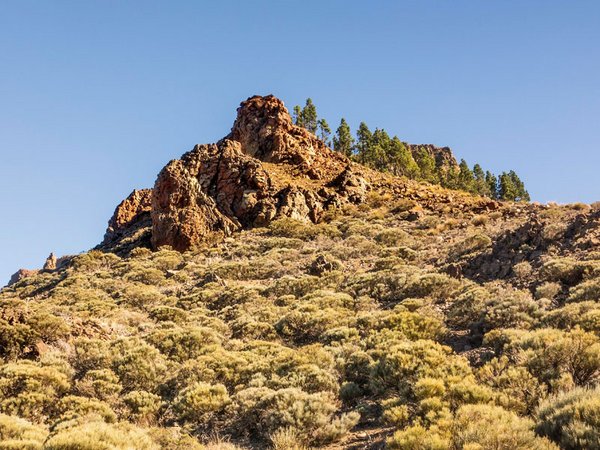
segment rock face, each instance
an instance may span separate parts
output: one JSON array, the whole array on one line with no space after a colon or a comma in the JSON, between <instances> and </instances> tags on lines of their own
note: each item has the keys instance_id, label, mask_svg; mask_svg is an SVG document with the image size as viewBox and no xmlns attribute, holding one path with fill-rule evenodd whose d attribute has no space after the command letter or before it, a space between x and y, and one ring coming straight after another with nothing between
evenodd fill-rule
<instances>
[{"instance_id":1,"label":"rock face","mask_svg":"<svg viewBox=\"0 0 600 450\"><path fill-rule=\"evenodd\" d=\"M266 225L277 217L291 217L299 220L317 222L325 208L330 204L347 201L359 201L368 184L357 175L347 175L341 180L332 182L331 178L350 172L348 160L334 153L313 135L303 128L293 125L290 115L281 101L272 96L251 98L241 104L230 134L216 144L198 145L180 159L172 161L160 172L153 190L152 203L152 245L155 249L166 244L181 252L220 236L225 236L243 228Z\"/></svg>"},{"instance_id":2,"label":"rock face","mask_svg":"<svg viewBox=\"0 0 600 450\"><path fill-rule=\"evenodd\" d=\"M17 272L12 275L7 285L8 286L10 286L20 281L25 278L30 277L39 273L39 270L19 269Z\"/></svg>"},{"instance_id":3,"label":"rock face","mask_svg":"<svg viewBox=\"0 0 600 450\"><path fill-rule=\"evenodd\" d=\"M57 259L54 253L50 253L50 254L46 260L44 266L43 265L43 270L55 270L57 267Z\"/></svg>"},{"instance_id":4,"label":"rock face","mask_svg":"<svg viewBox=\"0 0 600 450\"><path fill-rule=\"evenodd\" d=\"M179 159L169 162L159 173L154 188L135 191L116 208L100 248L118 252L126 252L134 246L147 245L156 248L167 245L179 251L183 251L245 228L266 225L278 217L291 217L299 220L317 222L327 207L350 202L356 203L364 200L369 186L360 168L341 155L332 151L314 135L303 128L295 126L283 102L272 96L254 96L241 104L230 134L215 144L197 145Z\"/></svg>"},{"instance_id":5,"label":"rock face","mask_svg":"<svg viewBox=\"0 0 600 450\"><path fill-rule=\"evenodd\" d=\"M143 189L139 190L135 190L124 200L119 204L110 220L102 243L98 248L105 249L109 249L116 252L127 250L137 246L143 245L148 246L150 237L149 228L151 225L152 189Z\"/></svg>"}]
</instances>

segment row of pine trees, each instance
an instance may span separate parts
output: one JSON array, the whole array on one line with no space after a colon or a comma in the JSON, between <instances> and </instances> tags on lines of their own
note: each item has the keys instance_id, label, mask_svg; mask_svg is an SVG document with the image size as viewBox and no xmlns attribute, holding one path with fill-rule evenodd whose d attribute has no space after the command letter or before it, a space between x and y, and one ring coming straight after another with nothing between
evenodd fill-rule
<instances>
[{"instance_id":1,"label":"row of pine trees","mask_svg":"<svg viewBox=\"0 0 600 450\"><path fill-rule=\"evenodd\" d=\"M293 108L294 123L305 128L316 135L333 149L367 166L396 175L402 175L412 179L438 184L444 187L462 190L496 199L515 201L530 201L530 197L522 181L514 171L504 172L497 176L476 164L471 168L463 158L457 168L437 164L434 157L425 146L417 146L414 154L409 145L396 136L390 137L385 130L377 128L373 131L362 121L354 137L346 120L342 118L334 135L325 119L318 117L317 110L312 100L308 98L304 107L298 105Z\"/></svg>"}]
</instances>

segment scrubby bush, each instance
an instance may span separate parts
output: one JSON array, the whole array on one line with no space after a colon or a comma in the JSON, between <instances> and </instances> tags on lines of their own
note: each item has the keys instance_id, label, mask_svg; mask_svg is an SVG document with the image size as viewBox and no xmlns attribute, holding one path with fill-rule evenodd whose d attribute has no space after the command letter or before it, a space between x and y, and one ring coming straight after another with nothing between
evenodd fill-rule
<instances>
[{"instance_id":1,"label":"scrubby bush","mask_svg":"<svg viewBox=\"0 0 600 450\"><path fill-rule=\"evenodd\" d=\"M121 384L125 390L145 390L151 392L155 391L157 387L162 381L167 368L163 357L156 348L136 338L116 340L111 346L111 361L112 369L118 376Z\"/></svg>"},{"instance_id":2,"label":"scrubby bush","mask_svg":"<svg viewBox=\"0 0 600 450\"><path fill-rule=\"evenodd\" d=\"M467 254L479 252L485 249L491 245L492 241L490 237L484 234L479 233L470 236L463 240L455 244L450 251L451 258L457 258Z\"/></svg>"},{"instance_id":3,"label":"scrubby bush","mask_svg":"<svg viewBox=\"0 0 600 450\"><path fill-rule=\"evenodd\" d=\"M197 327L173 328L169 327L156 330L147 337L148 341L155 347L159 349L167 358L177 361L183 361L189 359L198 357L206 347L220 343L221 339L215 331L206 327Z\"/></svg>"},{"instance_id":4,"label":"scrubby bush","mask_svg":"<svg viewBox=\"0 0 600 450\"><path fill-rule=\"evenodd\" d=\"M119 382L118 376L111 369L101 369L97 370L88 370L83 377L77 381L76 386L77 391L82 395L108 401L114 400L121 391L122 387Z\"/></svg>"},{"instance_id":5,"label":"scrubby bush","mask_svg":"<svg viewBox=\"0 0 600 450\"><path fill-rule=\"evenodd\" d=\"M493 359L478 369L476 373L478 380L493 388L494 401L505 408L513 411L519 414L530 414L534 411L538 404L545 396L547 392L547 388L524 367L512 365L506 356Z\"/></svg>"},{"instance_id":6,"label":"scrubby bush","mask_svg":"<svg viewBox=\"0 0 600 450\"><path fill-rule=\"evenodd\" d=\"M41 450L44 442L48 434L48 430L43 426L35 425L28 421L18 417L0 414L0 450Z\"/></svg>"},{"instance_id":7,"label":"scrubby bush","mask_svg":"<svg viewBox=\"0 0 600 450\"><path fill-rule=\"evenodd\" d=\"M49 367L44 367L29 361L22 361L6 364L0 367L0 412L5 414L23 417L33 421L41 422L47 417L55 413L57 400L68 391L70 384L66 375L55 368Z\"/></svg>"},{"instance_id":8,"label":"scrubby bush","mask_svg":"<svg viewBox=\"0 0 600 450\"><path fill-rule=\"evenodd\" d=\"M561 291L562 287L560 283L552 282L546 282L536 287L535 294L536 299L540 299L544 298L553 300Z\"/></svg>"},{"instance_id":9,"label":"scrubby bush","mask_svg":"<svg viewBox=\"0 0 600 450\"><path fill-rule=\"evenodd\" d=\"M550 397L541 403L536 415L537 425L536 429L539 434L547 436L566 450L578 450L600 448L600 387L591 389L579 388Z\"/></svg>"},{"instance_id":10,"label":"scrubby bush","mask_svg":"<svg viewBox=\"0 0 600 450\"><path fill-rule=\"evenodd\" d=\"M162 400L160 396L144 391L131 391L123 397L123 401L128 410L128 418L133 421L139 424L149 425L155 422L160 409L162 405Z\"/></svg>"},{"instance_id":11,"label":"scrubby bush","mask_svg":"<svg viewBox=\"0 0 600 450\"><path fill-rule=\"evenodd\" d=\"M44 450L130 450L134 444L136 450L159 450L160 448L152 439L146 430L125 423L109 424L102 421L88 419L79 423L67 423L56 429L44 444Z\"/></svg>"},{"instance_id":12,"label":"scrubby bush","mask_svg":"<svg viewBox=\"0 0 600 450\"><path fill-rule=\"evenodd\" d=\"M250 388L237 393L233 399L235 404L234 413L243 416L242 423L247 425L262 433L267 435L283 428L288 428L294 431L306 443L322 443L338 439L356 424L359 418L358 413L350 413L336 418L334 414L337 408L331 396L324 393L310 394L296 388L288 388L274 391L266 388Z\"/></svg>"},{"instance_id":13,"label":"scrubby bush","mask_svg":"<svg viewBox=\"0 0 600 450\"><path fill-rule=\"evenodd\" d=\"M230 403L230 399L226 387L220 384L213 385L205 383L197 382L192 384L179 393L174 402L175 409L180 420L195 423L199 425L207 421L216 413L224 409Z\"/></svg>"},{"instance_id":14,"label":"scrubby bush","mask_svg":"<svg viewBox=\"0 0 600 450\"><path fill-rule=\"evenodd\" d=\"M600 301L600 279L596 278L596 279L587 280L570 289L569 293L568 302L594 301L596 302Z\"/></svg>"},{"instance_id":15,"label":"scrubby bush","mask_svg":"<svg viewBox=\"0 0 600 450\"><path fill-rule=\"evenodd\" d=\"M336 237L341 235L340 231L333 225L325 223L315 224L305 222L290 218L282 218L272 222L269 226L269 230L272 235L275 236L306 240L314 239L317 235L322 235L330 237Z\"/></svg>"},{"instance_id":16,"label":"scrubby bush","mask_svg":"<svg viewBox=\"0 0 600 450\"><path fill-rule=\"evenodd\" d=\"M555 328L563 329L567 330L579 327L586 331L594 332L596 335L600 335L600 304L593 301L588 301L584 302L572 303L548 312L543 318L544 323Z\"/></svg>"},{"instance_id":17,"label":"scrubby bush","mask_svg":"<svg viewBox=\"0 0 600 450\"><path fill-rule=\"evenodd\" d=\"M452 448L463 449L486 449L509 450L553 450L558 448L545 439L536 436L533 430L533 421L518 416L499 407L486 405L465 405L458 410L453 422L451 444Z\"/></svg>"},{"instance_id":18,"label":"scrubby bush","mask_svg":"<svg viewBox=\"0 0 600 450\"><path fill-rule=\"evenodd\" d=\"M60 399L56 406L56 415L62 420L70 420L81 417L85 417L90 415L94 415L99 417L107 423L111 423L116 421L116 415L115 413L108 404L102 401L90 398L71 395L68 395Z\"/></svg>"},{"instance_id":19,"label":"scrubby bush","mask_svg":"<svg viewBox=\"0 0 600 450\"><path fill-rule=\"evenodd\" d=\"M502 352L508 355L514 361L518 361L540 380L551 387L557 387L568 378L577 385L583 386L596 382L600 376L600 339L593 334L579 329L575 329L567 332L554 329L542 329L529 332L524 332L508 334L504 338L505 342L500 346ZM499 335L490 335L489 340L499 340Z\"/></svg>"}]
</instances>

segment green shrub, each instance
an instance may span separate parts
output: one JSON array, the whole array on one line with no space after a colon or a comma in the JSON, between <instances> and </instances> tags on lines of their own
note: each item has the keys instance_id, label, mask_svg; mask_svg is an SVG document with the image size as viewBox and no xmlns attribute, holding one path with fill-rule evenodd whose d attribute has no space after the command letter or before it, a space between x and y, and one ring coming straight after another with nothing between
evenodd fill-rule
<instances>
[{"instance_id":1,"label":"green shrub","mask_svg":"<svg viewBox=\"0 0 600 450\"><path fill-rule=\"evenodd\" d=\"M492 241L490 237L484 234L479 233L470 236L463 240L455 244L450 251L451 258L456 258L460 257L464 255L482 251L491 245Z\"/></svg>"},{"instance_id":2,"label":"green shrub","mask_svg":"<svg viewBox=\"0 0 600 450\"><path fill-rule=\"evenodd\" d=\"M540 299L544 298L552 300L560 293L562 287L560 283L552 282L545 282L538 286L535 291L535 298Z\"/></svg>"},{"instance_id":3,"label":"green shrub","mask_svg":"<svg viewBox=\"0 0 600 450\"><path fill-rule=\"evenodd\" d=\"M303 442L314 443L323 443L337 439L342 436L358 422L359 416L355 413L334 417L337 407L330 396L323 393L310 394L296 388L288 388L275 391L265 388L250 388L237 393L233 400L235 405L231 413L242 416L241 426L249 426L264 435L269 435L282 428L288 428L296 432Z\"/></svg>"},{"instance_id":4,"label":"green shrub","mask_svg":"<svg viewBox=\"0 0 600 450\"><path fill-rule=\"evenodd\" d=\"M123 388L119 383L119 378L111 369L100 369L87 371L83 377L77 381L76 386L77 391L82 395L89 397L93 397L107 401L114 401Z\"/></svg>"},{"instance_id":5,"label":"green shrub","mask_svg":"<svg viewBox=\"0 0 600 450\"><path fill-rule=\"evenodd\" d=\"M595 279L587 280L570 289L569 294L568 301L571 302L594 301L596 302L600 301L600 279Z\"/></svg>"},{"instance_id":6,"label":"green shrub","mask_svg":"<svg viewBox=\"0 0 600 450\"><path fill-rule=\"evenodd\" d=\"M211 328L205 327L187 327L185 328L165 328L159 329L150 334L147 338L152 345L157 348L168 358L179 362L198 357L206 347L220 343L220 338Z\"/></svg>"},{"instance_id":7,"label":"green shrub","mask_svg":"<svg viewBox=\"0 0 600 450\"><path fill-rule=\"evenodd\" d=\"M158 385L163 381L163 377L166 371L166 364L160 352L154 347L144 342L137 338L128 338L115 341L111 346L111 356L112 369L118 376L121 384L126 391L137 390L145 390L151 392L155 391Z\"/></svg>"},{"instance_id":8,"label":"green shrub","mask_svg":"<svg viewBox=\"0 0 600 450\"><path fill-rule=\"evenodd\" d=\"M123 402L126 406L128 410L128 418L139 424L149 425L155 422L162 404L162 399L157 395L144 391L131 391L123 397Z\"/></svg>"},{"instance_id":9,"label":"green shrub","mask_svg":"<svg viewBox=\"0 0 600 450\"><path fill-rule=\"evenodd\" d=\"M47 429L43 426L35 425L24 419L17 417L0 414L0 450L41 450L48 433Z\"/></svg>"},{"instance_id":10,"label":"green shrub","mask_svg":"<svg viewBox=\"0 0 600 450\"><path fill-rule=\"evenodd\" d=\"M512 365L506 356L501 357L493 359L478 369L476 373L479 380L494 389L495 403L519 414L532 414L540 401L546 396L547 388L524 367Z\"/></svg>"},{"instance_id":11,"label":"green shrub","mask_svg":"<svg viewBox=\"0 0 600 450\"><path fill-rule=\"evenodd\" d=\"M44 418L54 414L57 400L66 393L70 386L67 376L53 367L42 367L35 363L27 361L14 362L0 366L0 412L10 415L17 415L40 423Z\"/></svg>"},{"instance_id":12,"label":"green shrub","mask_svg":"<svg viewBox=\"0 0 600 450\"><path fill-rule=\"evenodd\" d=\"M450 448L449 438L446 432L437 429L435 426L428 429L421 425L417 424L396 432L386 441L387 447L392 450L446 450Z\"/></svg>"},{"instance_id":13,"label":"green shrub","mask_svg":"<svg viewBox=\"0 0 600 450\"><path fill-rule=\"evenodd\" d=\"M415 384L419 379L427 377L443 379L449 376L456 376L463 377L468 376L471 372L467 361L461 357L455 356L449 348L429 340L418 340L416 341L405 341L389 346L382 342L382 348L372 352L379 357L371 368L370 379L370 385L374 392L396 394L403 398L413 398Z\"/></svg>"},{"instance_id":14,"label":"green shrub","mask_svg":"<svg viewBox=\"0 0 600 450\"><path fill-rule=\"evenodd\" d=\"M566 450L578 450L600 448L600 387L591 389L579 388L547 398L540 406L536 414L537 422L536 430L539 434L547 436Z\"/></svg>"},{"instance_id":15,"label":"green shrub","mask_svg":"<svg viewBox=\"0 0 600 450\"><path fill-rule=\"evenodd\" d=\"M458 410L453 421L451 447L459 449L486 449L509 450L550 450L558 448L545 439L536 436L533 430L534 423L530 419L521 418L515 414L496 406L484 405L465 405Z\"/></svg>"},{"instance_id":16,"label":"green shrub","mask_svg":"<svg viewBox=\"0 0 600 450\"><path fill-rule=\"evenodd\" d=\"M91 420L81 423L77 423L72 426L68 423L55 430L44 444L44 450L130 450L134 448L137 450L160 450L159 446L153 441L146 430L124 423L110 424L100 421Z\"/></svg>"},{"instance_id":17,"label":"green shrub","mask_svg":"<svg viewBox=\"0 0 600 450\"><path fill-rule=\"evenodd\" d=\"M543 318L543 323L556 328L568 330L578 327L596 334L600 334L600 306L597 302L591 301L572 303L548 312Z\"/></svg>"},{"instance_id":18,"label":"green shrub","mask_svg":"<svg viewBox=\"0 0 600 450\"><path fill-rule=\"evenodd\" d=\"M196 382L192 384L179 393L174 402L175 409L180 420L195 423L199 425L207 421L216 413L223 410L231 401L227 391L226 387L221 384L212 385L207 383Z\"/></svg>"},{"instance_id":19,"label":"green shrub","mask_svg":"<svg viewBox=\"0 0 600 450\"><path fill-rule=\"evenodd\" d=\"M564 376L568 376L575 384L583 386L596 382L600 376L600 338L579 328L567 332L553 329L540 329L527 333L528 332L515 333L507 339L502 351L524 366L539 379L551 386L564 380Z\"/></svg>"},{"instance_id":20,"label":"green shrub","mask_svg":"<svg viewBox=\"0 0 600 450\"><path fill-rule=\"evenodd\" d=\"M80 417L85 417L90 415L94 415L99 417L107 423L112 423L116 421L116 415L109 405L99 400L71 395L64 396L66 397L61 398L56 407L56 415L59 416L61 420L71 420Z\"/></svg>"},{"instance_id":21,"label":"green shrub","mask_svg":"<svg viewBox=\"0 0 600 450\"><path fill-rule=\"evenodd\" d=\"M333 225L324 223L316 224L305 222L290 218L282 218L272 222L269 226L270 233L274 236L305 240L309 240L321 235L332 237L337 237L341 235L340 231Z\"/></svg>"}]
</instances>

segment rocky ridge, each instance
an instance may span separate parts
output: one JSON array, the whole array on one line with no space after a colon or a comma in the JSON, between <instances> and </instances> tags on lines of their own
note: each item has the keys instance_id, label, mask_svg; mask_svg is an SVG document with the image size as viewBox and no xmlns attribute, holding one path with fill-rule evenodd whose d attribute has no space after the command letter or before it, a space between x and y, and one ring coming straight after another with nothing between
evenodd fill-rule
<instances>
[{"instance_id":1,"label":"rocky ridge","mask_svg":"<svg viewBox=\"0 0 600 450\"><path fill-rule=\"evenodd\" d=\"M462 205L455 200L467 195L419 188L417 183L390 177L368 169L331 150L312 133L294 124L282 101L271 95L250 97L240 105L231 133L215 144L197 145L179 159L170 161L159 174L153 189L136 190L116 208L100 248L124 254L136 246L169 247L183 251L247 228L263 226L280 217L289 217L303 221L317 223L327 208L363 202L369 191L385 191L417 201L420 207L433 208L442 203ZM449 150L426 147L444 164L457 163ZM495 203L484 199L468 200L469 207L495 209Z\"/></svg>"}]
</instances>

